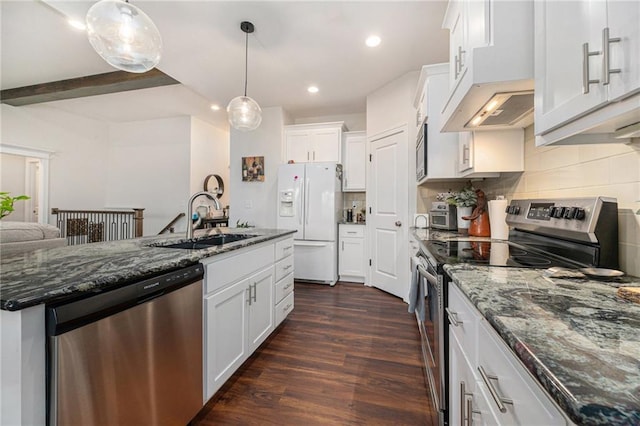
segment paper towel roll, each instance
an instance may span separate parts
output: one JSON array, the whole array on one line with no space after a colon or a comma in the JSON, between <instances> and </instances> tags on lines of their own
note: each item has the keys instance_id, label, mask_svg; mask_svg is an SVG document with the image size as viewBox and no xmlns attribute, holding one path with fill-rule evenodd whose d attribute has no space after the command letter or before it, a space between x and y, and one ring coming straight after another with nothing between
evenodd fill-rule
<instances>
[{"instance_id":1,"label":"paper towel roll","mask_svg":"<svg viewBox=\"0 0 640 426\"><path fill-rule=\"evenodd\" d=\"M508 204L506 199L501 199L497 200L489 200L488 205L491 233L491 239L508 240L509 228L506 222L506 209Z\"/></svg>"}]
</instances>

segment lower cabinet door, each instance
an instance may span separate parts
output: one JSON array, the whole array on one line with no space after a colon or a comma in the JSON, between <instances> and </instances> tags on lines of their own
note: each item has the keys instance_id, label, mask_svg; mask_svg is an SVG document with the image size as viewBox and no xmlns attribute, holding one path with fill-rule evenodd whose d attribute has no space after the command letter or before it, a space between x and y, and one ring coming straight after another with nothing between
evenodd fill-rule
<instances>
[{"instance_id":1,"label":"lower cabinet door","mask_svg":"<svg viewBox=\"0 0 640 426\"><path fill-rule=\"evenodd\" d=\"M245 360L249 356L247 332L248 304L247 300L248 290L248 280L243 280L205 299L206 320L205 357L206 380L205 403L214 394Z\"/></svg>"},{"instance_id":2,"label":"lower cabinet door","mask_svg":"<svg viewBox=\"0 0 640 426\"><path fill-rule=\"evenodd\" d=\"M261 272L248 278L250 300L249 305L249 353L252 353L271 333L274 329L274 302L273 298L274 290L274 268L271 267Z\"/></svg>"}]
</instances>

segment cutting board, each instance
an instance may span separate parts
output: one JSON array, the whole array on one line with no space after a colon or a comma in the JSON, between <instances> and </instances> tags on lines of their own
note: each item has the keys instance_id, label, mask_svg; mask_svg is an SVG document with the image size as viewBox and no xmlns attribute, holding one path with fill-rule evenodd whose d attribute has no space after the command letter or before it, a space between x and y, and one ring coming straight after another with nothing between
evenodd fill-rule
<instances>
[{"instance_id":1,"label":"cutting board","mask_svg":"<svg viewBox=\"0 0 640 426\"><path fill-rule=\"evenodd\" d=\"M617 295L620 297L635 303L640 303L640 287L622 287L617 290Z\"/></svg>"}]
</instances>

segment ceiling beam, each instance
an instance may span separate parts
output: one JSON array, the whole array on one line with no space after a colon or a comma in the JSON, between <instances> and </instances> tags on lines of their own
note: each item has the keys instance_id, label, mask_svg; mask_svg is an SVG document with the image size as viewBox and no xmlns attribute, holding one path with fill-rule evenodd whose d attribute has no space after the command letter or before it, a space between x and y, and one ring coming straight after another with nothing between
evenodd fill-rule
<instances>
[{"instance_id":1,"label":"ceiling beam","mask_svg":"<svg viewBox=\"0 0 640 426\"><path fill-rule=\"evenodd\" d=\"M145 73L133 73L122 71L118 71L58 81L4 90L0 91L0 102L15 106L20 106L53 101L114 93L177 84L181 83L159 70L155 68Z\"/></svg>"}]
</instances>

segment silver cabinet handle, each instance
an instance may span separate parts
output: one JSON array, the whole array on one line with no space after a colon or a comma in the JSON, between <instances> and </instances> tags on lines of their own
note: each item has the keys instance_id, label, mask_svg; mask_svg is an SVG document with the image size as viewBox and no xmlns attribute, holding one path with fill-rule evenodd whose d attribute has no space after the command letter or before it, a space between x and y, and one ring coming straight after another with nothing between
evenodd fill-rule
<instances>
[{"instance_id":1,"label":"silver cabinet handle","mask_svg":"<svg viewBox=\"0 0 640 426\"><path fill-rule=\"evenodd\" d=\"M463 164L468 164L470 161L470 146L468 145L464 145L463 150Z\"/></svg>"},{"instance_id":2,"label":"silver cabinet handle","mask_svg":"<svg viewBox=\"0 0 640 426\"><path fill-rule=\"evenodd\" d=\"M310 158L310 154L311 153L307 152L307 159L309 162Z\"/></svg>"},{"instance_id":3,"label":"silver cabinet handle","mask_svg":"<svg viewBox=\"0 0 640 426\"><path fill-rule=\"evenodd\" d=\"M291 283L287 284L287 285L283 287L283 290L286 290L291 287L292 283Z\"/></svg>"},{"instance_id":4,"label":"silver cabinet handle","mask_svg":"<svg viewBox=\"0 0 640 426\"><path fill-rule=\"evenodd\" d=\"M344 241L342 241L342 251L344 251Z\"/></svg>"},{"instance_id":5,"label":"silver cabinet handle","mask_svg":"<svg viewBox=\"0 0 640 426\"><path fill-rule=\"evenodd\" d=\"M257 302L257 283L255 283L252 285L254 290L252 300L253 298L253 302ZM251 291L250 289L250 293L251 295ZM250 287L251 289L251 286Z\"/></svg>"},{"instance_id":6,"label":"silver cabinet handle","mask_svg":"<svg viewBox=\"0 0 640 426\"><path fill-rule=\"evenodd\" d=\"M513 400L507 399L499 396L497 391L493 385L489 380L498 380L498 376L488 375L482 366L478 366L478 370L493 399L501 413L506 413L507 410L504 404L508 404L513 405Z\"/></svg>"},{"instance_id":7,"label":"silver cabinet handle","mask_svg":"<svg viewBox=\"0 0 640 426\"><path fill-rule=\"evenodd\" d=\"M358 232L352 231L347 231L348 234L355 234Z\"/></svg>"},{"instance_id":8,"label":"silver cabinet handle","mask_svg":"<svg viewBox=\"0 0 640 426\"><path fill-rule=\"evenodd\" d=\"M457 319L457 313L450 311L448 307L444 309L445 310L450 321L453 326L456 327L457 327L464 323L463 322L463 321Z\"/></svg>"},{"instance_id":9,"label":"silver cabinet handle","mask_svg":"<svg viewBox=\"0 0 640 426\"><path fill-rule=\"evenodd\" d=\"M461 73L462 69L463 69L464 65L462 57L466 52L467 51L462 50L462 46L458 46L458 61L459 71L457 72Z\"/></svg>"},{"instance_id":10,"label":"silver cabinet handle","mask_svg":"<svg viewBox=\"0 0 640 426\"><path fill-rule=\"evenodd\" d=\"M621 73L621 69L610 69L610 44L620 42L621 38L618 37L614 38L610 38L609 35L610 29L607 27L602 30L603 62L603 80L602 84L607 86L610 82L610 74L614 74Z\"/></svg>"},{"instance_id":11,"label":"silver cabinet handle","mask_svg":"<svg viewBox=\"0 0 640 426\"><path fill-rule=\"evenodd\" d=\"M293 265L287 265L283 267L283 270L287 270L291 268Z\"/></svg>"},{"instance_id":12,"label":"silver cabinet handle","mask_svg":"<svg viewBox=\"0 0 640 426\"><path fill-rule=\"evenodd\" d=\"M293 246L286 246L285 248L284 246L282 250L285 251L289 250L293 248Z\"/></svg>"},{"instance_id":13,"label":"silver cabinet handle","mask_svg":"<svg viewBox=\"0 0 640 426\"><path fill-rule=\"evenodd\" d=\"M292 306L292 304L289 304L283 308L283 312L287 312Z\"/></svg>"},{"instance_id":14,"label":"silver cabinet handle","mask_svg":"<svg viewBox=\"0 0 640 426\"><path fill-rule=\"evenodd\" d=\"M468 398L466 402L467 410L467 416L468 426L472 426L473 420L472 416L474 415L472 414L482 414L481 411L473 409L473 402L472 398ZM472 395L474 394L470 394L468 395Z\"/></svg>"},{"instance_id":15,"label":"silver cabinet handle","mask_svg":"<svg viewBox=\"0 0 640 426\"><path fill-rule=\"evenodd\" d=\"M454 80L458 80L457 79L459 75L459 64L460 60L458 56L459 55L455 55L454 60Z\"/></svg>"},{"instance_id":16,"label":"silver cabinet handle","mask_svg":"<svg viewBox=\"0 0 640 426\"><path fill-rule=\"evenodd\" d=\"M315 151L313 151L313 159L315 162Z\"/></svg>"},{"instance_id":17,"label":"silver cabinet handle","mask_svg":"<svg viewBox=\"0 0 640 426\"><path fill-rule=\"evenodd\" d=\"M248 296L247 300L246 300L249 306L251 306L251 285L249 285L248 292Z\"/></svg>"},{"instance_id":18,"label":"silver cabinet handle","mask_svg":"<svg viewBox=\"0 0 640 426\"><path fill-rule=\"evenodd\" d=\"M596 84L600 82L600 80L593 80L589 79L589 56L596 56L602 53L599 51L589 51L589 44L585 42L582 46L583 66L582 65L583 76L582 81L583 79L583 94L588 94L590 84Z\"/></svg>"}]
</instances>

